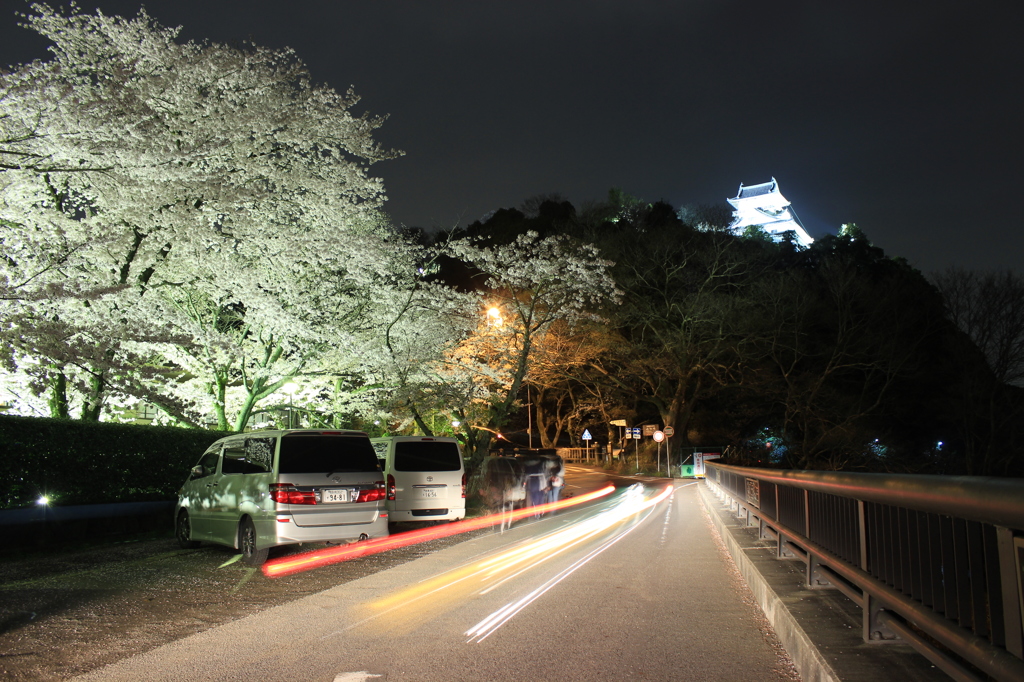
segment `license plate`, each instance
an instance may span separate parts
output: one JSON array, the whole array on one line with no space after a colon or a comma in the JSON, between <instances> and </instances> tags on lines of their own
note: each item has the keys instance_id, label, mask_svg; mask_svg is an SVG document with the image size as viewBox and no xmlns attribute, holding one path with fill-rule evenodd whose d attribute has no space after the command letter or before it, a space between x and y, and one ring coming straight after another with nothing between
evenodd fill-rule
<instances>
[{"instance_id":1,"label":"license plate","mask_svg":"<svg viewBox=\"0 0 1024 682\"><path fill-rule=\"evenodd\" d=\"M322 491L322 503L345 503L349 501L348 492L346 489L328 489Z\"/></svg>"},{"instance_id":2,"label":"license plate","mask_svg":"<svg viewBox=\"0 0 1024 682\"><path fill-rule=\"evenodd\" d=\"M435 489L422 489L420 492L420 498L438 498L438 491Z\"/></svg>"}]
</instances>

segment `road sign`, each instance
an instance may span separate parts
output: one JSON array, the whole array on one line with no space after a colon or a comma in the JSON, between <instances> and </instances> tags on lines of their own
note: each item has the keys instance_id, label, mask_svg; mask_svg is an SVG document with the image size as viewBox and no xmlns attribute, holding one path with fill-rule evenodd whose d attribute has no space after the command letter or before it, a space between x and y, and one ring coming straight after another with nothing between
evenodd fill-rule
<instances>
[{"instance_id":1,"label":"road sign","mask_svg":"<svg viewBox=\"0 0 1024 682\"><path fill-rule=\"evenodd\" d=\"M587 441L592 440L592 436L589 431L589 430L585 429L583 433L581 439Z\"/></svg>"},{"instance_id":2,"label":"road sign","mask_svg":"<svg viewBox=\"0 0 1024 682\"><path fill-rule=\"evenodd\" d=\"M641 433L641 428L639 427L632 427L631 432L632 430L632 438L635 439L640 439L642 438Z\"/></svg>"},{"instance_id":3,"label":"road sign","mask_svg":"<svg viewBox=\"0 0 1024 682\"><path fill-rule=\"evenodd\" d=\"M666 437L670 437L674 435L675 432L674 427L670 426L666 426L663 430L664 433Z\"/></svg>"},{"instance_id":4,"label":"road sign","mask_svg":"<svg viewBox=\"0 0 1024 682\"><path fill-rule=\"evenodd\" d=\"M648 424L643 426L643 436L652 436L658 429L656 424Z\"/></svg>"},{"instance_id":5,"label":"road sign","mask_svg":"<svg viewBox=\"0 0 1024 682\"><path fill-rule=\"evenodd\" d=\"M660 443L666 438L666 434L662 431L656 431L651 435L656 442Z\"/></svg>"}]
</instances>

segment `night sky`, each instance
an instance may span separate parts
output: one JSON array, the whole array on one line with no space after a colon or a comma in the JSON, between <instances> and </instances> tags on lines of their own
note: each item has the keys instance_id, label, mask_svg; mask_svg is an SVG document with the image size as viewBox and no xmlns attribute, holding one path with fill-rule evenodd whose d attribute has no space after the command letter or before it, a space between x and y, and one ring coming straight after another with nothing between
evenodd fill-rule
<instances>
[{"instance_id":1,"label":"night sky","mask_svg":"<svg viewBox=\"0 0 1024 682\"><path fill-rule=\"evenodd\" d=\"M558 191L576 204L604 198L612 186L649 201L723 204L739 187L776 178L813 237L837 230L841 223L856 222L875 244L927 273L953 265L974 269L1014 268L1022 273L1024 160L1024 3L1010 0L883 2L684 0L514 0L288 0L150 0L145 6L163 25L183 25L183 38L231 42L251 37L259 45L294 48L318 80L343 91L351 84L362 98L358 111L391 115L377 139L407 155L373 166L390 195L387 208L395 223L432 229L466 225L496 208L516 206L532 195ZM0 16L0 65L15 64L46 56L44 39L17 26L21 0L3 0ZM98 4L106 14L135 15L139 2L109 1ZM81 0L80 5L91 12L97 0Z\"/></svg>"}]
</instances>

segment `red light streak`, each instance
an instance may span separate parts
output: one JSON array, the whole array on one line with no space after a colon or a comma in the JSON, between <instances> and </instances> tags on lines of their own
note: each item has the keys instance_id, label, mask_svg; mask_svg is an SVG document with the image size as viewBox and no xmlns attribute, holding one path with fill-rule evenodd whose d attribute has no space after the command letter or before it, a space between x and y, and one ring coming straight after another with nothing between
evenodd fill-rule
<instances>
[{"instance_id":1,"label":"red light streak","mask_svg":"<svg viewBox=\"0 0 1024 682\"><path fill-rule=\"evenodd\" d=\"M500 523L504 517L514 521L525 517L574 506L611 494L616 488L609 483L605 488L596 491L546 504L514 510L509 514L494 514L455 522L440 526L432 527L364 541L348 545L313 551L269 561L261 569L267 577L280 577L308 570L423 542L480 529Z\"/></svg>"}]
</instances>

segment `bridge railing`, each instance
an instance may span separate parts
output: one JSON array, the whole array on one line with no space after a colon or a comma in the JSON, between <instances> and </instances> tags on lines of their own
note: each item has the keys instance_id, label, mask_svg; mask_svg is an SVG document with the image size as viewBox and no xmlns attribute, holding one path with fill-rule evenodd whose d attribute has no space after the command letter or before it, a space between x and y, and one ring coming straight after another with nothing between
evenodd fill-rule
<instances>
[{"instance_id":1,"label":"bridge railing","mask_svg":"<svg viewBox=\"0 0 1024 682\"><path fill-rule=\"evenodd\" d=\"M707 463L707 480L711 489L750 525L759 527L760 538L773 540L779 557L803 560L809 587L839 589L863 609L863 640L873 642L901 639L910 644L956 680L1024 680L1022 577L1024 558L1024 479L765 470Z\"/></svg>"}]
</instances>

